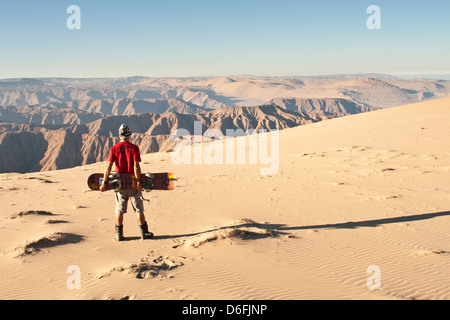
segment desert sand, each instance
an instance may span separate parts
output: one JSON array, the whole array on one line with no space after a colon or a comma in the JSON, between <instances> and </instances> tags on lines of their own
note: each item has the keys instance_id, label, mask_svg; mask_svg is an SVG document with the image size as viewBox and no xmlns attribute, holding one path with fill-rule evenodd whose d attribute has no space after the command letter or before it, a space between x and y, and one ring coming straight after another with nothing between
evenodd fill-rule
<instances>
[{"instance_id":1,"label":"desert sand","mask_svg":"<svg viewBox=\"0 0 450 320\"><path fill-rule=\"evenodd\" d=\"M114 242L114 197L112 192L102 193L88 190L86 180L89 174L104 171L105 162L63 170L22 174L0 174L0 299L284 299L450 299L450 185L450 162L449 139L450 99L446 98L339 118L283 130L279 134L279 170L272 176L260 175L260 164L174 164L170 152L143 155L142 170L156 172L172 171L180 178L174 191L154 191L144 194L147 220L156 239L141 241L135 216L130 207L124 219L124 231L127 241ZM376 270L379 287L367 285ZM79 282L75 281L73 270L79 271Z\"/></svg>"}]
</instances>

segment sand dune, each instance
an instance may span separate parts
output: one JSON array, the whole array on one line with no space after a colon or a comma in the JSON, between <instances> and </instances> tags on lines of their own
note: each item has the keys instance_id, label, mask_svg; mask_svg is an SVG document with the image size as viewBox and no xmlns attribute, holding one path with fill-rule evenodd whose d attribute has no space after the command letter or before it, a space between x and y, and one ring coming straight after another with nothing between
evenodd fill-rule
<instances>
[{"instance_id":1,"label":"sand dune","mask_svg":"<svg viewBox=\"0 0 450 320\"><path fill-rule=\"evenodd\" d=\"M450 155L448 151L450 107L450 98L349 116L283 130L279 134L279 171L271 176L260 175L260 168L268 164L173 164L170 152L143 155L143 171L174 171L179 178L175 191L146 193L146 215L156 239L143 241L139 239L139 229L133 213L125 215L124 230L127 241L114 242L114 194L89 191L85 180L90 173L104 171L104 162L57 171L20 174L0 174L0 228L3 240L0 244L1 299L450 299L449 242L450 212L448 206L449 201ZM79 270L79 288L69 286L76 272L70 270ZM378 269L380 288L369 286ZM66 223L47 223L48 219L66 221ZM248 141L249 137L239 137L238 141ZM33 212L49 212L52 216ZM208 145L192 147L206 149Z\"/></svg>"}]
</instances>

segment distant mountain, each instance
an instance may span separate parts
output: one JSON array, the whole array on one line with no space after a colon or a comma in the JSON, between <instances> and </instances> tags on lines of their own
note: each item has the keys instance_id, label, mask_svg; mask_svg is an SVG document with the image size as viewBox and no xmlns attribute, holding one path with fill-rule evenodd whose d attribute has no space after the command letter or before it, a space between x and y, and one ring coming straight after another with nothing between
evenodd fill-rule
<instances>
[{"instance_id":1,"label":"distant mountain","mask_svg":"<svg viewBox=\"0 0 450 320\"><path fill-rule=\"evenodd\" d=\"M366 73L364 74L334 74L326 75L304 76L298 76L301 78L309 78L330 79L348 79L367 78L373 78L383 80L389 80L398 79L398 77L389 74L373 73Z\"/></svg>"},{"instance_id":2,"label":"distant mountain","mask_svg":"<svg viewBox=\"0 0 450 320\"><path fill-rule=\"evenodd\" d=\"M219 130L225 135L227 129L258 130L278 130L331 118L324 114L317 113L312 114L292 112L272 105L273 106L243 107L230 107L199 114L181 114L172 112L163 114L153 114L149 113L124 116L111 116L103 117L87 124L52 125L19 124L5 123L0 125L0 172L26 172L62 169L106 160L111 146L118 142L117 131L121 123L127 123L133 131L133 142L139 145L143 154L153 152L171 150L175 144L169 135L177 129L184 129L194 135L194 121L201 121L203 133L212 128Z\"/></svg>"},{"instance_id":3,"label":"distant mountain","mask_svg":"<svg viewBox=\"0 0 450 320\"><path fill-rule=\"evenodd\" d=\"M6 79L0 80L0 89L6 89L25 88L29 89L32 88L36 88L41 87L46 85L48 84L44 81L38 79L32 78L20 78L18 79Z\"/></svg>"},{"instance_id":4,"label":"distant mountain","mask_svg":"<svg viewBox=\"0 0 450 320\"><path fill-rule=\"evenodd\" d=\"M182 114L192 114L209 111L212 109L207 109L176 99L161 100L155 99L136 100L134 99L108 99L104 100L96 99L88 99L88 100L64 102L49 102L44 104L28 106L8 107L0 107L0 122L28 123L41 124L85 124L109 115L130 115L142 113L159 113L176 112Z\"/></svg>"},{"instance_id":5,"label":"distant mountain","mask_svg":"<svg viewBox=\"0 0 450 320\"><path fill-rule=\"evenodd\" d=\"M380 74L362 74L360 75L332 75L309 77L260 77L244 75L239 76L219 77L163 78L137 77L115 78L71 79L66 78L12 79L0 80L0 106L27 106L54 103L79 102L93 100L118 100L122 99L139 100L155 99L160 100L176 99L196 107L207 109L217 109L227 106L253 106L260 105L271 99L282 97L315 98L337 98L350 100L355 103L373 107L384 108L448 96L450 91L450 81L426 79L402 79Z\"/></svg>"},{"instance_id":6,"label":"distant mountain","mask_svg":"<svg viewBox=\"0 0 450 320\"><path fill-rule=\"evenodd\" d=\"M117 137L117 129L121 123L127 123L130 127L134 128L134 132L153 136L158 135L168 135L177 129L185 129L192 133L194 132L194 121L202 121L203 132L211 128L218 129L225 135L227 129L242 129L245 131L252 129L257 130L263 129L268 130L279 130L304 124L311 123L333 118L322 113L309 114L305 112L300 113L284 110L276 106L264 105L266 106L248 107L227 107L205 113L191 115L174 113L158 114L142 114L127 116L111 116L100 119L86 125L88 129L89 134L110 137Z\"/></svg>"},{"instance_id":7,"label":"distant mountain","mask_svg":"<svg viewBox=\"0 0 450 320\"><path fill-rule=\"evenodd\" d=\"M328 115L345 115L354 114L376 110L377 108L359 104L347 99L331 98L291 98L276 98L267 102L267 104L272 104L287 110L299 112L306 112L310 113L317 112L322 112Z\"/></svg>"},{"instance_id":8,"label":"distant mountain","mask_svg":"<svg viewBox=\"0 0 450 320\"><path fill-rule=\"evenodd\" d=\"M100 113L106 115L130 115L142 113L158 113L175 112L183 114L193 114L201 112L205 112L211 110L177 99L171 98L166 100L164 99L137 99L123 98L121 99L107 99L103 100L99 99L91 99L80 101L67 102L66 104L72 108L83 110L90 112Z\"/></svg>"},{"instance_id":9,"label":"distant mountain","mask_svg":"<svg viewBox=\"0 0 450 320\"><path fill-rule=\"evenodd\" d=\"M99 113L89 112L77 109L67 107L62 104L58 107L50 103L38 106L3 107L0 107L0 122L22 123L41 124L52 124L56 125L67 124L85 124L94 121L103 117L104 115Z\"/></svg>"},{"instance_id":10,"label":"distant mountain","mask_svg":"<svg viewBox=\"0 0 450 320\"><path fill-rule=\"evenodd\" d=\"M213 92L208 89L202 90L191 88L147 88L143 89L131 88L120 88L108 87L96 88L48 86L39 87L19 86L13 83L9 84L0 84L0 106L24 106L39 105L49 103L63 103L74 102L83 103L93 100L104 100L106 103L113 104L113 100L121 100L126 99L137 102L148 100L167 100L176 99L187 104L191 108L215 109L225 106L228 99Z\"/></svg>"},{"instance_id":11,"label":"distant mountain","mask_svg":"<svg viewBox=\"0 0 450 320\"><path fill-rule=\"evenodd\" d=\"M450 94L450 81L422 79L400 79L386 75L367 74L363 75L337 75L313 77L260 77L248 75L221 77L154 78L142 77L74 79L66 78L28 78L0 80L0 168L0 172L23 172L60 169L105 160L109 148L116 142L117 129L121 123L128 123L134 130L134 141L139 144L143 153L170 150L174 144L169 138L171 133L178 128L193 132L194 121L202 121L202 130L217 129L224 134L227 130L282 129L341 116L445 97Z\"/></svg>"}]
</instances>

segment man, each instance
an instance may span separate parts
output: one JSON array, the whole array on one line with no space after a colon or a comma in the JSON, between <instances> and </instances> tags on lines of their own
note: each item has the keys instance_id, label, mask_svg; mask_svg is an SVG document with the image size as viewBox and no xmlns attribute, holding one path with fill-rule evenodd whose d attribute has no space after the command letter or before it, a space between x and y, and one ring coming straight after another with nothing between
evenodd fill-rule
<instances>
[{"instance_id":1,"label":"man","mask_svg":"<svg viewBox=\"0 0 450 320\"><path fill-rule=\"evenodd\" d=\"M104 178L103 183L100 187L100 191L105 192L106 188L113 164L115 163L116 173L123 174L134 174L137 181L137 189L125 190L121 190L115 193L116 205L116 217L115 236L117 241L121 241L125 240L123 233L123 214L127 212L127 207L128 201L130 198L133 209L137 216L137 220L141 230L141 239L148 239L153 237L153 233L149 232L147 223L145 219L143 202L141 194L142 190L140 161L141 163L140 151L139 147L131 143L130 139L132 132L126 124L122 124L119 129L119 136L121 140L118 144L114 145L110 150L109 156L106 169L104 173Z\"/></svg>"}]
</instances>

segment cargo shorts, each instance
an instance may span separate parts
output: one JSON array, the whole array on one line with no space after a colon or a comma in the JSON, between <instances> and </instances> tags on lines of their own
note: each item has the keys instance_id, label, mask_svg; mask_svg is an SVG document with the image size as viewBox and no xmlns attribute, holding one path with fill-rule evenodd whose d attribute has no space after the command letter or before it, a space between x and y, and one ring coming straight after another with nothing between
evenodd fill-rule
<instances>
[{"instance_id":1,"label":"cargo shorts","mask_svg":"<svg viewBox=\"0 0 450 320\"><path fill-rule=\"evenodd\" d=\"M117 216L123 214L127 212L127 208L128 200L130 200L133 210L137 214L144 213L144 208L143 201L141 195L141 191L135 190L121 190L115 193L116 205L115 211Z\"/></svg>"}]
</instances>

